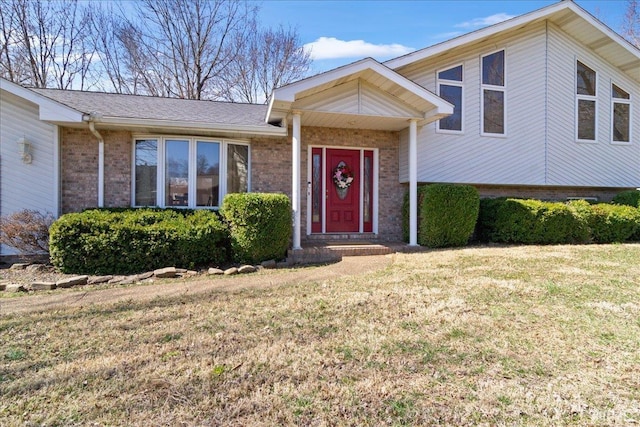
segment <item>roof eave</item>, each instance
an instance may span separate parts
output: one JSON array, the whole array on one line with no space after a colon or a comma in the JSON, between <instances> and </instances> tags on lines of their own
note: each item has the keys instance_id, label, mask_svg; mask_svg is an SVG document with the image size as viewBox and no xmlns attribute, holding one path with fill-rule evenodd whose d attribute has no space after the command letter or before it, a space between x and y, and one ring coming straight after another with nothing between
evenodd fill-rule
<instances>
[{"instance_id":1,"label":"roof eave","mask_svg":"<svg viewBox=\"0 0 640 427\"><path fill-rule=\"evenodd\" d=\"M548 18L552 15L564 10L570 10L614 40L635 57L640 58L640 50L635 47L618 34L602 23L572 1L562 1L537 10L479 30L469 33L424 49L419 50L400 57L385 61L384 65L394 70L445 52L458 47L475 42L502 32L510 30L535 21Z\"/></svg>"},{"instance_id":2,"label":"roof eave","mask_svg":"<svg viewBox=\"0 0 640 427\"><path fill-rule=\"evenodd\" d=\"M259 126L245 125L223 124L208 124L200 122L191 122L167 120L142 119L102 116L95 124L100 125L113 126L125 128L157 128L177 130L186 129L193 131L232 133L243 134L251 136L287 136L287 130L276 126Z\"/></svg>"},{"instance_id":3,"label":"roof eave","mask_svg":"<svg viewBox=\"0 0 640 427\"><path fill-rule=\"evenodd\" d=\"M22 86L2 78L0 78L0 89L4 90L16 96L38 105L39 109L39 118L44 121L55 122L81 123L83 120L83 113L54 100Z\"/></svg>"}]
</instances>

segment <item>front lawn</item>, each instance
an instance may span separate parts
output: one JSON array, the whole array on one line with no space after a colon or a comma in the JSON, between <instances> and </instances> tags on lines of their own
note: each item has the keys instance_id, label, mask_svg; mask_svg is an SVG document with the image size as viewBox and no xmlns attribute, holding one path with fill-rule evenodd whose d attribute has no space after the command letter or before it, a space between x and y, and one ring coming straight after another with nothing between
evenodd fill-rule
<instances>
[{"instance_id":1,"label":"front lawn","mask_svg":"<svg viewBox=\"0 0 640 427\"><path fill-rule=\"evenodd\" d=\"M640 244L621 245L482 247L394 255L392 266L376 273L334 280L232 292L215 291L199 295L63 309L25 315L0 316L0 420L2 425L373 425L626 425L640 422Z\"/></svg>"}]
</instances>

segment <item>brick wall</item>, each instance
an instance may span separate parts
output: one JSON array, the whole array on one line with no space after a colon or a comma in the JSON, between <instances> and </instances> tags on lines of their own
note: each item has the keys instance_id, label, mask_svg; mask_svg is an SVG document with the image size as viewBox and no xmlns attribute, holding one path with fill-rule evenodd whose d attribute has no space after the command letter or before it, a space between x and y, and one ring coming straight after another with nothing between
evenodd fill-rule
<instances>
[{"instance_id":1,"label":"brick wall","mask_svg":"<svg viewBox=\"0 0 640 427\"><path fill-rule=\"evenodd\" d=\"M404 188L398 181L398 150L399 136L398 132L310 127L301 128L301 235L306 237L307 181L308 146L348 147L353 148L378 148L380 185L379 198L379 235L382 240L397 241L401 240L401 207ZM287 140L272 138L253 139L251 143L252 157L252 190L258 192L281 192L291 197L291 136ZM289 136L293 132L289 128Z\"/></svg>"},{"instance_id":2,"label":"brick wall","mask_svg":"<svg viewBox=\"0 0 640 427\"><path fill-rule=\"evenodd\" d=\"M87 208L98 207L98 141L88 129L61 128L61 197L62 213L77 212ZM122 207L130 205L131 193L131 133L124 131L108 131L100 130L105 142L105 207Z\"/></svg>"},{"instance_id":3,"label":"brick wall","mask_svg":"<svg viewBox=\"0 0 640 427\"><path fill-rule=\"evenodd\" d=\"M498 186L478 185L476 186L482 198L505 197L513 197L530 198L542 200L557 201L564 201L568 198L590 198L595 197L600 202L608 202L612 200L615 195L626 189L614 188L600 188L570 187L546 187L542 186L538 187L520 186Z\"/></svg>"}]
</instances>

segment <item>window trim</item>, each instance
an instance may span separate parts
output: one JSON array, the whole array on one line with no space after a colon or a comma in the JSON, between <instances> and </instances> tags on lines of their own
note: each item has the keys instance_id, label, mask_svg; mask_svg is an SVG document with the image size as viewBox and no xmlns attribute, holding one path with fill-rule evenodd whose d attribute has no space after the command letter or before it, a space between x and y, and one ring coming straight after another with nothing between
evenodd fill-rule
<instances>
[{"instance_id":1,"label":"window trim","mask_svg":"<svg viewBox=\"0 0 640 427\"><path fill-rule=\"evenodd\" d=\"M197 142L209 142L218 143L220 151L219 158L219 170L224 172L224 178L220 172L219 193L219 204L227 193L227 154L229 145L240 145L248 147L248 169L247 192L251 192L252 184L252 160L251 145L249 140L208 137L204 137L189 135L147 134L133 134L132 138L131 147L132 156L131 161L131 207L150 207L135 204L136 192L136 140L157 140L157 148L156 197L156 204L152 207L186 209L203 209L218 210L221 206L196 206L196 199L197 175L196 171L197 163ZM187 206L167 206L165 198L165 172L166 140L187 140L189 145L189 154L188 187L189 191Z\"/></svg>"},{"instance_id":2,"label":"window trim","mask_svg":"<svg viewBox=\"0 0 640 427\"><path fill-rule=\"evenodd\" d=\"M575 112L574 123L575 131L574 135L576 143L591 144L597 144L599 131L598 120L598 93L600 85L599 78L599 72L592 67L588 65L583 61L576 57L574 60L574 84L573 89L575 97ZM580 101L593 101L595 104L594 108L595 112L594 115L594 139L583 139L579 138L579 107ZM577 79L578 69L578 61L590 69L595 73L595 95L590 95L578 94L578 83Z\"/></svg>"},{"instance_id":3,"label":"window trim","mask_svg":"<svg viewBox=\"0 0 640 427\"><path fill-rule=\"evenodd\" d=\"M440 126L441 120L437 120L436 129L436 133L461 135L465 132L465 90L464 85L465 71L464 62L460 63L456 64L436 70L436 84L438 97L440 96L441 90L441 85L453 86L461 88L461 103L460 107L461 111L460 115L461 125L461 130L443 129ZM462 80L459 81L439 78L439 73L453 69L458 67L462 67Z\"/></svg>"},{"instance_id":4,"label":"window trim","mask_svg":"<svg viewBox=\"0 0 640 427\"><path fill-rule=\"evenodd\" d=\"M479 123L480 129L480 136L486 137L503 138L507 138L508 134L507 118L508 114L507 89L508 74L507 59L507 48L500 48L487 53L480 56L479 66L480 90L480 119ZM485 90L495 91L503 93L503 133L497 133L485 132L484 127L485 108L484 101L484 96ZM483 59L498 52L504 52L503 57L503 66L504 80L502 86L492 85L483 83Z\"/></svg>"},{"instance_id":5,"label":"window trim","mask_svg":"<svg viewBox=\"0 0 640 427\"><path fill-rule=\"evenodd\" d=\"M632 95L630 91L623 89L621 85L617 84L613 81L611 81L610 89L611 107L611 120L610 127L611 125L610 142L613 145L632 145L633 113ZM628 105L629 109L629 141L614 141L614 124L615 116L614 114L615 104L624 104ZM629 99L617 98L613 97L613 84L619 88L629 94Z\"/></svg>"}]
</instances>

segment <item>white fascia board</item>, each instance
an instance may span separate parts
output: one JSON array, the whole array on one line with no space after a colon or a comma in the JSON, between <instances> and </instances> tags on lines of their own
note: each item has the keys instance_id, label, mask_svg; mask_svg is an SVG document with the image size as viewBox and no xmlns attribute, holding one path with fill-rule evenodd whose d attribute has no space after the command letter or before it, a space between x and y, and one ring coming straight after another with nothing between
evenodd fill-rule
<instances>
[{"instance_id":1,"label":"white fascia board","mask_svg":"<svg viewBox=\"0 0 640 427\"><path fill-rule=\"evenodd\" d=\"M146 128L150 127L194 130L210 132L216 132L216 131L268 136L286 136L288 130L274 126L269 127L226 124L213 124L209 125L201 122L189 122L179 121L139 119L133 118L111 117L102 117L96 124L98 125L107 125L124 127L129 128Z\"/></svg>"},{"instance_id":2,"label":"white fascia board","mask_svg":"<svg viewBox=\"0 0 640 427\"><path fill-rule=\"evenodd\" d=\"M39 120L56 122L79 123L83 122L83 113L28 89L0 77L0 89L4 90L39 106Z\"/></svg>"},{"instance_id":3,"label":"white fascia board","mask_svg":"<svg viewBox=\"0 0 640 427\"><path fill-rule=\"evenodd\" d=\"M275 90L272 97L267 117L269 117L272 105L275 100L287 103L293 103L296 99L296 94L326 83L354 74L370 69L383 77L434 105L438 111L447 114L453 114L453 106L449 103L435 94L384 65L371 58L366 58L354 63L331 70L326 72L300 81Z\"/></svg>"},{"instance_id":4,"label":"white fascia board","mask_svg":"<svg viewBox=\"0 0 640 427\"><path fill-rule=\"evenodd\" d=\"M445 52L463 45L475 42L484 38L492 36L501 32L522 26L534 21L546 18L562 10L569 9L620 43L627 45L627 49L636 49L627 42L622 42L623 39L605 26L597 21L587 12L572 1L562 1L520 16L502 22L455 38L433 46L413 52L397 58L386 61L383 64L393 69L396 69L410 64Z\"/></svg>"}]
</instances>

